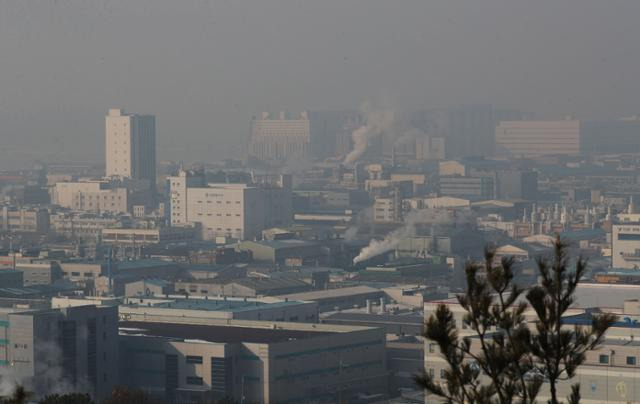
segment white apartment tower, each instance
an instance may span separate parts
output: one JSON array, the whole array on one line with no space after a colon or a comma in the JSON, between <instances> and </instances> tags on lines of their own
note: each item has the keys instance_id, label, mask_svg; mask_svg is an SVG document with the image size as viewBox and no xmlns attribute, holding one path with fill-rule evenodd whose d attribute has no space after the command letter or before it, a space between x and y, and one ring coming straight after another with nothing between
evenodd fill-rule
<instances>
[{"instance_id":1,"label":"white apartment tower","mask_svg":"<svg viewBox=\"0 0 640 404\"><path fill-rule=\"evenodd\" d=\"M121 109L110 109L106 118L106 177L126 178L137 180L148 180L151 187L155 187L156 175L156 152L155 129L155 115L143 115L127 114Z\"/></svg>"}]
</instances>

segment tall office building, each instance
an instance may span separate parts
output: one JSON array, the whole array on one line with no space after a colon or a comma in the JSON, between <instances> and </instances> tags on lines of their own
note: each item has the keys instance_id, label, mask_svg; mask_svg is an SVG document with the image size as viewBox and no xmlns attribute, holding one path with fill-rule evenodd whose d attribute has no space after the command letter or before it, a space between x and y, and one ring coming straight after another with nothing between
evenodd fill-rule
<instances>
[{"instance_id":1,"label":"tall office building","mask_svg":"<svg viewBox=\"0 0 640 404\"><path fill-rule=\"evenodd\" d=\"M127 178L137 180L144 180L149 182L149 186L154 187L156 179L156 151L155 128L155 115L143 115L127 114L121 109L110 109L106 118L106 177Z\"/></svg>"},{"instance_id":2,"label":"tall office building","mask_svg":"<svg viewBox=\"0 0 640 404\"><path fill-rule=\"evenodd\" d=\"M561 121L503 121L495 128L496 154L507 154L519 157L533 157L547 155L574 155L580 153L580 121L568 119Z\"/></svg>"}]
</instances>

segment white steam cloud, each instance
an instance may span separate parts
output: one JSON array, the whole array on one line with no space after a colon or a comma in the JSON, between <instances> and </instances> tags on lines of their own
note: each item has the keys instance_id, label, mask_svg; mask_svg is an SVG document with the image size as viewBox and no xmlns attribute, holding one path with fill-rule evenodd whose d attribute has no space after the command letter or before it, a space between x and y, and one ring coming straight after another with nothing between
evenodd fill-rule
<instances>
[{"instance_id":1,"label":"white steam cloud","mask_svg":"<svg viewBox=\"0 0 640 404\"><path fill-rule=\"evenodd\" d=\"M385 133L392 132L393 128L398 122L396 115L393 111L385 110L373 109L370 104L366 103L362 109L365 116L366 124L355 130L352 134L352 138L354 142L354 149L346 156L344 164L352 164L360 158L365 152L369 146L370 142L380 137Z\"/></svg>"},{"instance_id":2,"label":"white steam cloud","mask_svg":"<svg viewBox=\"0 0 640 404\"><path fill-rule=\"evenodd\" d=\"M381 240L374 239L370 241L369 245L361 250L359 254L353 260L353 265L392 250L396 248L401 241L416 234L416 224L428 222L435 226L454 224L468 223L470 220L469 212L450 211L439 209L419 209L410 211L405 217L403 226L389 233Z\"/></svg>"},{"instance_id":3,"label":"white steam cloud","mask_svg":"<svg viewBox=\"0 0 640 404\"><path fill-rule=\"evenodd\" d=\"M375 108L368 102L362 106L362 112L366 123L355 130L352 134L352 139L354 143L354 149L345 157L344 164L352 164L359 160L369 147L373 141L383 137L395 145L409 144L419 137L427 135L420 130L412 127L407 116L390 109L381 109Z\"/></svg>"},{"instance_id":4,"label":"white steam cloud","mask_svg":"<svg viewBox=\"0 0 640 404\"><path fill-rule=\"evenodd\" d=\"M56 342L46 340L38 342L34 349L35 360L38 362L36 366L38 374L36 378L29 377L25 377L23 373L16 368L17 364L11 363L8 366L0 367L0 397L7 397L12 395L18 386L22 386L37 399L38 399L50 394L62 394L74 392L87 392L91 391L91 385L84 377L80 377L74 384L66 378L62 364L62 353L60 347ZM86 332L86 328L82 328L79 332Z\"/></svg>"},{"instance_id":5,"label":"white steam cloud","mask_svg":"<svg viewBox=\"0 0 640 404\"><path fill-rule=\"evenodd\" d=\"M344 233L344 239L347 241L351 241L356 239L357 237L358 228L356 227L348 227Z\"/></svg>"}]
</instances>

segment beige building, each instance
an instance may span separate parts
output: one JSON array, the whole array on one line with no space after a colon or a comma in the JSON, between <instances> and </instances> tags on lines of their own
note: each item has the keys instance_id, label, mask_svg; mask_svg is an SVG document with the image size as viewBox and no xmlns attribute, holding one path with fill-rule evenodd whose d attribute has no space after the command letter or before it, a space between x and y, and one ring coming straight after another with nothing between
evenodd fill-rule
<instances>
[{"instance_id":1,"label":"beige building","mask_svg":"<svg viewBox=\"0 0 640 404\"><path fill-rule=\"evenodd\" d=\"M71 238L80 238L88 240L96 240L100 237L101 233L104 228L117 227L123 226L129 224L129 218L125 217L118 217L110 215L103 215L92 213L64 212L61 212L50 215L50 230L54 233Z\"/></svg>"},{"instance_id":2,"label":"beige building","mask_svg":"<svg viewBox=\"0 0 640 404\"><path fill-rule=\"evenodd\" d=\"M495 131L496 154L500 155L506 153L519 157L532 157L546 155L559 155L563 154L574 155L580 153L580 121L568 119L561 121L506 121L500 122Z\"/></svg>"},{"instance_id":3,"label":"beige building","mask_svg":"<svg viewBox=\"0 0 640 404\"><path fill-rule=\"evenodd\" d=\"M625 224L617 224L612 226L611 236L612 266L613 268L636 269L640 267L640 222L634 222Z\"/></svg>"},{"instance_id":4,"label":"beige building","mask_svg":"<svg viewBox=\"0 0 640 404\"><path fill-rule=\"evenodd\" d=\"M307 112L302 112L296 116L292 116L283 111L276 115L263 112L259 118L253 119L248 154L261 161L282 163L288 161L307 162L310 156L311 127Z\"/></svg>"},{"instance_id":5,"label":"beige building","mask_svg":"<svg viewBox=\"0 0 640 404\"><path fill-rule=\"evenodd\" d=\"M155 117L151 115L143 115L127 114L121 109L110 109L105 119L106 163L106 177L125 178L148 181L151 186L155 186L156 176L156 153L155 130Z\"/></svg>"},{"instance_id":6,"label":"beige building","mask_svg":"<svg viewBox=\"0 0 640 404\"><path fill-rule=\"evenodd\" d=\"M138 246L162 243L174 243L192 241L195 235L194 229L181 227L165 227L161 228L143 229L145 228L114 228L102 229L102 242L106 244L113 244L125 246Z\"/></svg>"},{"instance_id":7,"label":"beige building","mask_svg":"<svg viewBox=\"0 0 640 404\"><path fill-rule=\"evenodd\" d=\"M172 226L182 226L195 225L200 227L202 239L213 240L220 236L242 239L249 239L260 236L263 229L288 224L291 219L291 180L283 178L279 183L262 182L258 185L237 184L204 184L203 174L183 171L177 176L167 178L170 189L170 207L169 218Z\"/></svg>"},{"instance_id":8,"label":"beige building","mask_svg":"<svg viewBox=\"0 0 640 404\"><path fill-rule=\"evenodd\" d=\"M41 233L45 233L49 231L49 212L45 209L17 207L11 207L5 206L0 209L0 230L18 232Z\"/></svg>"},{"instance_id":9,"label":"beige building","mask_svg":"<svg viewBox=\"0 0 640 404\"><path fill-rule=\"evenodd\" d=\"M83 211L125 213L129 211L128 190L124 187L114 186L114 184L108 181L97 180L95 181L71 182L62 182L56 183L52 189L52 193L51 197L52 203L62 207Z\"/></svg>"}]
</instances>

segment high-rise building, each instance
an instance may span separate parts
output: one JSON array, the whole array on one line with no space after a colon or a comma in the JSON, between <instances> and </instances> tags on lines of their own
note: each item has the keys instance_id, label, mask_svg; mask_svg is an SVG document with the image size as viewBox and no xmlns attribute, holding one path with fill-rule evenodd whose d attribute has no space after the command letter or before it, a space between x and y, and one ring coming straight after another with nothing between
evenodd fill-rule
<instances>
[{"instance_id":1,"label":"high-rise building","mask_svg":"<svg viewBox=\"0 0 640 404\"><path fill-rule=\"evenodd\" d=\"M249 156L261 161L274 164L280 164L288 162L307 162L311 155L311 124L306 112L302 112L296 116L292 116L283 111L276 116L263 111L260 117L252 120L251 136L249 141L248 152Z\"/></svg>"},{"instance_id":2,"label":"high-rise building","mask_svg":"<svg viewBox=\"0 0 640 404\"><path fill-rule=\"evenodd\" d=\"M499 123L495 130L496 154L507 154L519 157L532 157L548 155L574 155L580 153L580 124L578 120L567 119L560 121L504 121Z\"/></svg>"},{"instance_id":3,"label":"high-rise building","mask_svg":"<svg viewBox=\"0 0 640 404\"><path fill-rule=\"evenodd\" d=\"M151 188L155 187L156 175L156 150L155 127L155 116L149 115L126 114L122 109L110 109L106 118L106 176L148 181Z\"/></svg>"}]
</instances>

